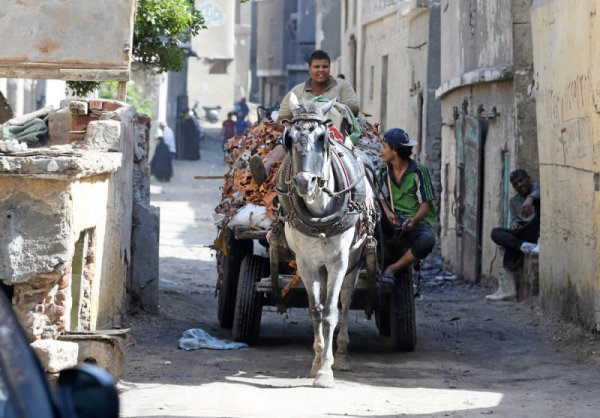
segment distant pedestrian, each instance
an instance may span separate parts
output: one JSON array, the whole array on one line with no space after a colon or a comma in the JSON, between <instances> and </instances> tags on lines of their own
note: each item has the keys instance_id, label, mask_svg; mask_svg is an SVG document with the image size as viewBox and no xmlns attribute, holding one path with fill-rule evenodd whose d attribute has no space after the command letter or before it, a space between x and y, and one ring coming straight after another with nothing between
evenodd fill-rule
<instances>
[{"instance_id":1,"label":"distant pedestrian","mask_svg":"<svg viewBox=\"0 0 600 418\"><path fill-rule=\"evenodd\" d=\"M245 132L248 126L248 124L244 117L242 112L237 113L237 118L235 123L236 125L236 134L239 135L243 135Z\"/></svg>"},{"instance_id":2,"label":"distant pedestrian","mask_svg":"<svg viewBox=\"0 0 600 418\"><path fill-rule=\"evenodd\" d=\"M203 133L197 119L189 112L187 112L183 115L181 127L183 151L181 154L183 159L195 161L201 159L200 150L200 142L203 137Z\"/></svg>"},{"instance_id":3,"label":"distant pedestrian","mask_svg":"<svg viewBox=\"0 0 600 418\"><path fill-rule=\"evenodd\" d=\"M164 142L167 146L173 157L176 158L176 145L175 136L173 130L162 120L159 124L159 132L157 136L163 138Z\"/></svg>"},{"instance_id":4,"label":"distant pedestrian","mask_svg":"<svg viewBox=\"0 0 600 418\"><path fill-rule=\"evenodd\" d=\"M169 182L173 174L172 161L172 155L162 136L156 139L157 145L150 165L151 171L151 175L155 176L158 181L163 182Z\"/></svg>"},{"instance_id":5,"label":"distant pedestrian","mask_svg":"<svg viewBox=\"0 0 600 418\"><path fill-rule=\"evenodd\" d=\"M245 120L249 112L249 108L246 102L246 98L244 97L242 98L241 98L239 102L236 103L235 108L236 106L236 111L239 116L240 112L242 115L242 119L244 119Z\"/></svg>"},{"instance_id":6,"label":"distant pedestrian","mask_svg":"<svg viewBox=\"0 0 600 418\"><path fill-rule=\"evenodd\" d=\"M222 130L221 135L222 133L223 144L228 140L234 136L236 131L236 121L233 120L233 112L229 112L227 115L227 119L223 122L222 126Z\"/></svg>"}]
</instances>

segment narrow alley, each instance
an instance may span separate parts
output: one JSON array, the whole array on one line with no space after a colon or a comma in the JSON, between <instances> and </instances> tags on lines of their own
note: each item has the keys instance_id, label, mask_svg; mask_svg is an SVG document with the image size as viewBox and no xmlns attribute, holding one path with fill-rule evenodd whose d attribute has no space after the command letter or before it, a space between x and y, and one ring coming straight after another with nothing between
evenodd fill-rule
<instances>
[{"instance_id":1,"label":"narrow alley","mask_svg":"<svg viewBox=\"0 0 600 418\"><path fill-rule=\"evenodd\" d=\"M544 319L536 299L521 303L486 303L483 296L490 290L458 280L431 278L424 280L421 297L417 302L417 349L411 353L392 352L390 341L378 337L374 320L366 320L362 311L351 311L350 338L351 372L335 372L337 383L335 389L315 389L307 375L312 359L312 331L306 309L294 309L282 315L264 308L260 342L254 347L233 351L205 350L184 351L178 348L178 340L186 329L201 328L218 338L229 339L231 333L220 328L217 321L215 290L216 274L215 261L208 247L216 236L212 211L220 199L221 180L194 180L195 175L211 176L224 174L228 167L223 161L220 142L211 136L202 143L201 161L175 161L175 177L168 183L152 182L152 203L161 209L160 272L160 312L157 316L139 312L128 318L135 344L126 351L125 372L119 384L123 417L304 417L347 416L351 417L440 416L462 417L488 415L517 417L595 417L600 406L600 366L592 361L600 347L598 342L578 332L574 325Z\"/></svg>"}]
</instances>

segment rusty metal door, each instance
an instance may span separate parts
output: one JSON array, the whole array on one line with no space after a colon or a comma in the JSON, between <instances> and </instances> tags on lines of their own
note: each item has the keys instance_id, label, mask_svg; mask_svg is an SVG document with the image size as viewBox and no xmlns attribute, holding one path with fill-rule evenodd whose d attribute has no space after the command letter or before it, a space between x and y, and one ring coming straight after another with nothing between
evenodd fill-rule
<instances>
[{"instance_id":1,"label":"rusty metal door","mask_svg":"<svg viewBox=\"0 0 600 418\"><path fill-rule=\"evenodd\" d=\"M484 171L483 156L483 147L485 140L486 120L465 115L456 121L455 129L456 149L456 164L455 205L454 212L457 224L457 265L460 275L469 281L475 282L480 279L481 259L482 204Z\"/></svg>"}]
</instances>

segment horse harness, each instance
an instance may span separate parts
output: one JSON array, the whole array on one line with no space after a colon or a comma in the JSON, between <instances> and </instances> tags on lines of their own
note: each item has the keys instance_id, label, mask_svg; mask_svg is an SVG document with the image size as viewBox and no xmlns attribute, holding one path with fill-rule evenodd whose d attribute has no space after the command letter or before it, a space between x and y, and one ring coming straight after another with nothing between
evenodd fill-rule
<instances>
[{"instance_id":1,"label":"horse harness","mask_svg":"<svg viewBox=\"0 0 600 418\"><path fill-rule=\"evenodd\" d=\"M325 216L316 218L309 213L302 199L294 192L291 180L292 174L291 156L289 151L286 153L279 172L276 189L279 195L280 209L283 213L283 219L291 223L294 228L307 235L331 237L341 233L360 222L361 227L365 222L368 230L369 216L366 200L366 186L364 166L358 157L348 148L328 138L329 143L327 149L332 169L334 182L340 190L333 191L323 186L324 181L321 177L318 182L321 192L327 193L336 200L334 210Z\"/></svg>"}]
</instances>

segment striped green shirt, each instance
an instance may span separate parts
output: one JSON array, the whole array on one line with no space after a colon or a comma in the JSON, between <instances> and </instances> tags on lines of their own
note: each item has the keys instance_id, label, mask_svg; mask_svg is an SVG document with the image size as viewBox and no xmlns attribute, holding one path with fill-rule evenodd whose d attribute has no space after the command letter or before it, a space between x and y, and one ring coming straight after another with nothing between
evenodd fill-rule
<instances>
[{"instance_id":1,"label":"striped green shirt","mask_svg":"<svg viewBox=\"0 0 600 418\"><path fill-rule=\"evenodd\" d=\"M434 203L435 195L429 173L425 166L411 159L408 167L402 178L399 181L395 178L393 170L385 164L381 166L378 171L378 192L383 192L385 196L389 199L389 193L387 186L387 173L390 172L391 185L395 214L407 217L413 217L417 212L421 203L425 202L429 202L429 211L424 220L434 229L436 225L436 212Z\"/></svg>"}]
</instances>

